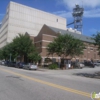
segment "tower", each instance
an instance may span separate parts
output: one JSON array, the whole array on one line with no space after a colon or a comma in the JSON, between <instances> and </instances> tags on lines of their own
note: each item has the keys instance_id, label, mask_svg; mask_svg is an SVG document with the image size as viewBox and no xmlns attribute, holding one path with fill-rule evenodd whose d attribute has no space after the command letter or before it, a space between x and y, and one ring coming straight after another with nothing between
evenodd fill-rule
<instances>
[{"instance_id":1,"label":"tower","mask_svg":"<svg viewBox=\"0 0 100 100\"><path fill-rule=\"evenodd\" d=\"M74 29L76 29L82 33L82 26L83 28L82 20L84 9L85 8L80 7L77 3L74 9L73 7L73 13L72 14L74 18Z\"/></svg>"}]
</instances>

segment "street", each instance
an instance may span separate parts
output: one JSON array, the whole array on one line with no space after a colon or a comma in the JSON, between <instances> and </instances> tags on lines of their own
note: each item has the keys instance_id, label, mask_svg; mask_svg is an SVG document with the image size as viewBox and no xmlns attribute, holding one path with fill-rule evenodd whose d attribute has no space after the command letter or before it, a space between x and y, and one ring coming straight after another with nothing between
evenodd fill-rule
<instances>
[{"instance_id":1,"label":"street","mask_svg":"<svg viewBox=\"0 0 100 100\"><path fill-rule=\"evenodd\" d=\"M32 70L26 70L9 67L4 66L0 65L0 100L92 100L90 96L92 92L100 93L100 79L90 78L83 77L74 75L72 74L85 72L92 73L96 71L100 71L100 67L92 68L77 69L63 70L51 70L39 69L36 71Z\"/></svg>"}]
</instances>

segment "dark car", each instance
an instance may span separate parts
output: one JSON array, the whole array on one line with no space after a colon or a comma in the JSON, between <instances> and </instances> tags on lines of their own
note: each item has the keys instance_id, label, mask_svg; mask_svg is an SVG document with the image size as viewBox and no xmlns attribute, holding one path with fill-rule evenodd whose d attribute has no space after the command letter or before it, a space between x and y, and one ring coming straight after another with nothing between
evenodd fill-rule
<instances>
[{"instance_id":1,"label":"dark car","mask_svg":"<svg viewBox=\"0 0 100 100\"><path fill-rule=\"evenodd\" d=\"M100 62L94 62L95 66L100 66Z\"/></svg>"},{"instance_id":2,"label":"dark car","mask_svg":"<svg viewBox=\"0 0 100 100\"><path fill-rule=\"evenodd\" d=\"M24 62L18 62L17 64L16 62L16 67L19 68L23 68L25 64Z\"/></svg>"},{"instance_id":3,"label":"dark car","mask_svg":"<svg viewBox=\"0 0 100 100\"><path fill-rule=\"evenodd\" d=\"M5 62L5 66L8 66L9 62L8 60L6 61Z\"/></svg>"},{"instance_id":4,"label":"dark car","mask_svg":"<svg viewBox=\"0 0 100 100\"><path fill-rule=\"evenodd\" d=\"M7 65L7 66L12 67L16 67L16 62L9 62Z\"/></svg>"},{"instance_id":5,"label":"dark car","mask_svg":"<svg viewBox=\"0 0 100 100\"><path fill-rule=\"evenodd\" d=\"M84 64L86 66L93 68L95 67L95 64L93 62L89 61L85 61Z\"/></svg>"}]
</instances>

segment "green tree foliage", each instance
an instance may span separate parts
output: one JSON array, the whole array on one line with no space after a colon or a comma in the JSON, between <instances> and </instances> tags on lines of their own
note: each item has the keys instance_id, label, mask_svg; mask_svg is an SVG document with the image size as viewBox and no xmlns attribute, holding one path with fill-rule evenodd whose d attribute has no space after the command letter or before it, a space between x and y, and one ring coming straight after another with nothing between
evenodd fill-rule
<instances>
[{"instance_id":1,"label":"green tree foliage","mask_svg":"<svg viewBox=\"0 0 100 100\"><path fill-rule=\"evenodd\" d=\"M38 50L34 47L36 46L31 46L30 48L30 52L28 54L28 59L32 61L31 62L37 63L37 62L41 60L41 57L37 51Z\"/></svg>"},{"instance_id":2,"label":"green tree foliage","mask_svg":"<svg viewBox=\"0 0 100 100\"><path fill-rule=\"evenodd\" d=\"M54 53L55 53L56 42L54 42L49 44L48 45L47 47L48 55L52 55L52 58Z\"/></svg>"},{"instance_id":3,"label":"green tree foliage","mask_svg":"<svg viewBox=\"0 0 100 100\"><path fill-rule=\"evenodd\" d=\"M81 55L82 54L83 54L84 45L82 41L78 39L75 38L69 34L60 35L62 34L60 34L57 38L53 39L55 40L47 46L47 52L48 50L49 54L51 54L55 53L59 56L63 55L63 57L67 57L68 56L72 57Z\"/></svg>"},{"instance_id":4,"label":"green tree foliage","mask_svg":"<svg viewBox=\"0 0 100 100\"><path fill-rule=\"evenodd\" d=\"M28 54L28 57L32 62L37 63L40 59L41 61L41 57L35 50L32 54L32 52Z\"/></svg>"},{"instance_id":5,"label":"green tree foliage","mask_svg":"<svg viewBox=\"0 0 100 100\"><path fill-rule=\"evenodd\" d=\"M58 65L54 63L51 64L47 67L50 69L57 69L58 67Z\"/></svg>"},{"instance_id":6,"label":"green tree foliage","mask_svg":"<svg viewBox=\"0 0 100 100\"><path fill-rule=\"evenodd\" d=\"M3 58L3 51L4 50L0 49L0 60L3 60L4 56Z\"/></svg>"},{"instance_id":7,"label":"green tree foliage","mask_svg":"<svg viewBox=\"0 0 100 100\"><path fill-rule=\"evenodd\" d=\"M19 34L19 36L17 36L17 37L13 39L13 47L15 48L15 52L16 51L21 55L23 55L29 53L31 49L30 48L32 45L33 47L32 41L28 35Z\"/></svg>"},{"instance_id":8,"label":"green tree foliage","mask_svg":"<svg viewBox=\"0 0 100 100\"><path fill-rule=\"evenodd\" d=\"M81 40L73 38L72 41L72 43L70 43L70 46L69 49L70 47L69 51L69 55L72 57L79 56L83 54L83 50L85 47L85 46Z\"/></svg>"},{"instance_id":9,"label":"green tree foliage","mask_svg":"<svg viewBox=\"0 0 100 100\"><path fill-rule=\"evenodd\" d=\"M35 50L35 48L33 44L31 39L30 39L29 35L24 34L26 35L20 34L18 35L20 36L15 37L13 40L13 47L12 47L15 52L16 50L16 55L21 57L21 59L24 55L24 59L26 63L27 62L28 54L29 53Z\"/></svg>"},{"instance_id":10,"label":"green tree foliage","mask_svg":"<svg viewBox=\"0 0 100 100\"><path fill-rule=\"evenodd\" d=\"M36 51L36 49L32 42L34 42L29 38L31 37L27 34L22 35L24 34L19 34L18 36L14 38L12 42L8 44L1 49L0 50L0 59L2 59L9 60L10 58L10 54L12 58L13 59L18 57L18 56L22 59L24 56L24 61L27 62L28 62L28 58L30 60L34 60L35 62L41 59L40 58L40 57Z\"/></svg>"},{"instance_id":11,"label":"green tree foliage","mask_svg":"<svg viewBox=\"0 0 100 100\"><path fill-rule=\"evenodd\" d=\"M11 54L13 50L12 49L12 43L10 43L8 44L2 48L0 49L2 57L2 59L8 60L10 58L10 54Z\"/></svg>"},{"instance_id":12,"label":"green tree foliage","mask_svg":"<svg viewBox=\"0 0 100 100\"><path fill-rule=\"evenodd\" d=\"M98 52L99 50L98 54L100 55L100 32L97 32L97 34L93 35L93 40L94 38L95 42L94 44L98 46Z\"/></svg>"}]
</instances>

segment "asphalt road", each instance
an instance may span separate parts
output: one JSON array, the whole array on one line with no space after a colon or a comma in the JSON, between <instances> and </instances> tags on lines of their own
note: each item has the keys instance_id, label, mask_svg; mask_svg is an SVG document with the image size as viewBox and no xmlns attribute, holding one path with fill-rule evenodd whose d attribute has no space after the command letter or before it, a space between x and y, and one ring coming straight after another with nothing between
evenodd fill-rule
<instances>
[{"instance_id":1,"label":"asphalt road","mask_svg":"<svg viewBox=\"0 0 100 100\"><path fill-rule=\"evenodd\" d=\"M92 92L100 93L100 79L88 78L73 75L73 74L82 72L93 73L96 71L100 71L100 67L92 68L77 69L67 70L48 70L40 69L36 71L34 71L19 69L10 67L2 66L0 64L0 100L92 100L90 96Z\"/></svg>"}]
</instances>

